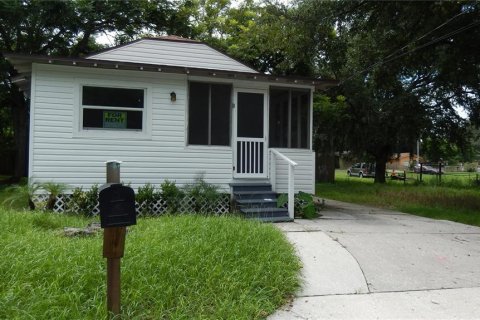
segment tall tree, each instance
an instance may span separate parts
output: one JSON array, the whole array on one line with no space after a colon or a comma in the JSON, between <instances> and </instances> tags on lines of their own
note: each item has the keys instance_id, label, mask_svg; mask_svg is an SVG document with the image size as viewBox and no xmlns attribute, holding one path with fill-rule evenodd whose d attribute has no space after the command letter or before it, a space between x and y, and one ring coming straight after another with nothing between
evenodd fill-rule
<instances>
[{"instance_id":1,"label":"tall tree","mask_svg":"<svg viewBox=\"0 0 480 320\"><path fill-rule=\"evenodd\" d=\"M174 33L178 30L183 35L189 33L189 19L188 15L177 14L176 2L168 0L159 2L144 0L129 1L125 0L113 1L87 0L59 1L21 0L0 0L0 51L33 54L47 54L69 56L82 56L102 47L95 43L95 36L105 32L118 31L122 36L131 38L147 30L153 30L159 33ZM13 136L13 142L16 155L14 175L17 180L24 175L26 167L25 161L27 148L29 104L27 99L10 80L16 73L13 67L2 58L0 62L1 69L0 94L0 106L3 124L11 126L9 131Z\"/></svg>"},{"instance_id":2,"label":"tall tree","mask_svg":"<svg viewBox=\"0 0 480 320\"><path fill-rule=\"evenodd\" d=\"M58 22L72 16L69 3L51 2L36 2L2 1L0 5L0 47L2 51L29 53L46 53L53 48L66 46L68 37L64 37L59 33L68 33ZM9 81L10 77L15 75L15 71L12 66L5 61L1 61L2 69L2 80L0 108L6 110L11 117L11 123L16 154L14 175L18 178L24 175L26 165L25 165L28 125L28 101L18 90L16 86Z\"/></svg>"},{"instance_id":3,"label":"tall tree","mask_svg":"<svg viewBox=\"0 0 480 320\"><path fill-rule=\"evenodd\" d=\"M359 154L366 152L377 161L376 182L385 182L385 163L389 156L401 148L409 147L413 150L414 141L421 136L447 140L463 149L466 145L466 131L467 121L458 115L457 108L461 105L469 114L472 122L479 123L480 97L479 75L480 61L479 3L475 1L435 2L390 2L356 1L319 2L312 0L305 0L299 4L297 11L305 34L310 34L311 46L317 48L309 53L318 73L334 75L341 81L341 86L330 91L332 95L345 94L348 113L353 119L344 128L347 133L349 149ZM333 37L324 38L325 33L317 32L315 21L331 21ZM318 39L324 39L326 43L320 43Z\"/></svg>"},{"instance_id":4,"label":"tall tree","mask_svg":"<svg viewBox=\"0 0 480 320\"><path fill-rule=\"evenodd\" d=\"M347 106L345 102L345 97L339 95L334 99L322 94L314 94L313 113L314 120L313 137L313 146L316 151L316 168L315 177L317 181L328 182L335 182L334 172L335 166L335 153L339 150L341 150L345 143L346 132L344 130L345 124L352 121L351 115L346 111Z\"/></svg>"}]
</instances>

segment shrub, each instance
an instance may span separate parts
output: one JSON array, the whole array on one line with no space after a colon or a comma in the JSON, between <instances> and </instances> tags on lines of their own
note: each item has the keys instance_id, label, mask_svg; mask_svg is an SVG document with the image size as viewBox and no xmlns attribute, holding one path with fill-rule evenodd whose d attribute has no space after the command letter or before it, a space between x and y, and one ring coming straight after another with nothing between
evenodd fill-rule
<instances>
[{"instance_id":1,"label":"shrub","mask_svg":"<svg viewBox=\"0 0 480 320\"><path fill-rule=\"evenodd\" d=\"M313 195L300 191L299 193L295 194L294 207L295 216L302 217L308 219L312 219L318 217L317 208L314 202ZM277 200L277 207L285 207L288 203L288 194L281 194Z\"/></svg>"},{"instance_id":2,"label":"shrub","mask_svg":"<svg viewBox=\"0 0 480 320\"><path fill-rule=\"evenodd\" d=\"M98 202L98 184L94 184L91 189L87 191L83 191L82 187L78 187L74 189L70 200L68 204L68 212L73 213L80 213L88 217L93 215L93 210Z\"/></svg>"},{"instance_id":3,"label":"shrub","mask_svg":"<svg viewBox=\"0 0 480 320\"><path fill-rule=\"evenodd\" d=\"M53 211L57 197L64 192L67 188L68 187L64 184L51 182L41 183L41 188L48 192L49 193L45 208L47 210Z\"/></svg>"},{"instance_id":4,"label":"shrub","mask_svg":"<svg viewBox=\"0 0 480 320\"><path fill-rule=\"evenodd\" d=\"M36 192L40 189L40 185L33 181L28 181L27 183L13 186L7 188L6 191L8 195L2 203L11 206L21 204L21 206L29 205L28 206L31 211L36 209L35 203L33 201L33 197Z\"/></svg>"},{"instance_id":5,"label":"shrub","mask_svg":"<svg viewBox=\"0 0 480 320\"><path fill-rule=\"evenodd\" d=\"M136 195L136 200L141 207L141 213L146 214L150 214L153 212L152 207L153 204L158 200L159 196L158 192L155 190L155 186L149 183L147 183L147 184L138 188Z\"/></svg>"},{"instance_id":6,"label":"shrub","mask_svg":"<svg viewBox=\"0 0 480 320\"><path fill-rule=\"evenodd\" d=\"M162 199L166 201L167 209L169 213L176 213L179 211L180 203L181 199L184 197L184 193L175 185L175 182L172 182L168 180L166 180L161 184L162 198Z\"/></svg>"},{"instance_id":7,"label":"shrub","mask_svg":"<svg viewBox=\"0 0 480 320\"><path fill-rule=\"evenodd\" d=\"M473 173L477 171L478 164L474 162L470 163L466 163L464 166L464 170L467 172Z\"/></svg>"},{"instance_id":8,"label":"shrub","mask_svg":"<svg viewBox=\"0 0 480 320\"><path fill-rule=\"evenodd\" d=\"M196 177L194 183L185 185L184 189L186 194L191 197L193 201L194 211L198 213L209 213L214 212L217 204L222 194L218 191L218 187L212 184L208 183L204 180L203 175L199 175L201 176Z\"/></svg>"},{"instance_id":9,"label":"shrub","mask_svg":"<svg viewBox=\"0 0 480 320\"><path fill-rule=\"evenodd\" d=\"M469 187L479 187L480 185L480 178L479 174L476 174L475 177L469 180Z\"/></svg>"}]
</instances>

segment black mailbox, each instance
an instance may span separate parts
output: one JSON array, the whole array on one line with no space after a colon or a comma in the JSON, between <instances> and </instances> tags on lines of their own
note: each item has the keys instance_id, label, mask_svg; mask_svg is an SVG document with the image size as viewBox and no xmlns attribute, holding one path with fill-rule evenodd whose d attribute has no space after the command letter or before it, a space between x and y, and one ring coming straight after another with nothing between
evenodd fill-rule
<instances>
[{"instance_id":1,"label":"black mailbox","mask_svg":"<svg viewBox=\"0 0 480 320\"><path fill-rule=\"evenodd\" d=\"M132 188L118 184L107 184L101 187L99 194L99 201L101 224L101 228L114 227L120 227L134 225L136 224L135 199L135 194Z\"/></svg>"}]
</instances>

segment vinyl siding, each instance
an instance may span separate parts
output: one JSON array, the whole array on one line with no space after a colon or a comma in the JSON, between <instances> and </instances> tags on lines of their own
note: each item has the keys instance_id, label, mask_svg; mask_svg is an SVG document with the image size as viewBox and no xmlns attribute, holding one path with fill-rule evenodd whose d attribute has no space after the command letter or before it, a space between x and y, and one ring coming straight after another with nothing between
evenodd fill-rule
<instances>
[{"instance_id":1,"label":"vinyl siding","mask_svg":"<svg viewBox=\"0 0 480 320\"><path fill-rule=\"evenodd\" d=\"M233 153L231 147L186 146L187 94L187 76L147 72L98 69L34 64L32 75L31 141L30 150L29 176L39 182L53 181L66 184L71 187L80 187L89 188L94 184L102 185L105 181L105 160L121 160L121 178L123 182L130 183L135 189L149 182L158 185L167 180L175 181L180 186L193 182L195 177L203 173L207 182L215 184L225 191L229 190L229 184L232 180L232 162ZM80 89L82 84L106 86L134 87L145 88L146 94L144 113L146 117L143 133L96 130L82 130L80 123ZM288 150L282 149L281 152L299 163L295 174L296 180L296 191L313 192L313 156L310 150ZM287 187L287 167L277 163L277 190L284 192ZM233 82L234 88L247 87L267 89L269 83ZM177 101L171 103L170 96L171 91L176 91Z\"/></svg>"},{"instance_id":2,"label":"vinyl siding","mask_svg":"<svg viewBox=\"0 0 480 320\"><path fill-rule=\"evenodd\" d=\"M125 62L142 63L148 64L177 66L191 68L198 68L231 71L257 73L257 71L202 43L153 40L145 39L131 44L109 50L89 57L91 59Z\"/></svg>"},{"instance_id":3,"label":"vinyl siding","mask_svg":"<svg viewBox=\"0 0 480 320\"><path fill-rule=\"evenodd\" d=\"M186 91L186 76L133 72L60 67L43 65L35 65L32 86L33 100L30 176L37 181L53 181L67 184L72 187L81 186L87 188L94 184L103 184L105 180L105 160L122 160L121 177L124 182L129 183L135 188L148 182L158 184L168 179L176 182L181 185L192 182L196 175L204 172L207 181L218 185L227 191L232 175L232 152L230 147L197 148L186 146L185 139L185 127L187 96ZM92 130L85 132L80 129L79 108L80 83L97 83L101 85L124 86L133 85L147 88L147 97L144 112L148 113L146 121L151 125L149 131L141 135L132 132L130 136L117 138L114 131ZM177 101L172 103L170 99L170 91L176 91Z\"/></svg>"}]
</instances>

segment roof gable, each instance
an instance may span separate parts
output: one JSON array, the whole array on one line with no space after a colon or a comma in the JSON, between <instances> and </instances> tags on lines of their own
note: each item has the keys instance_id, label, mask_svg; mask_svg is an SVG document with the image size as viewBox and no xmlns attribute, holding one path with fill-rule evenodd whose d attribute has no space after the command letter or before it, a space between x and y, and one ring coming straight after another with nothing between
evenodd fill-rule
<instances>
[{"instance_id":1,"label":"roof gable","mask_svg":"<svg viewBox=\"0 0 480 320\"><path fill-rule=\"evenodd\" d=\"M257 73L257 71L209 46L204 43L181 38L177 39L169 38L149 38L135 41L125 45L109 49L100 53L89 56L88 59L150 64L194 68L231 71L240 72Z\"/></svg>"}]
</instances>

